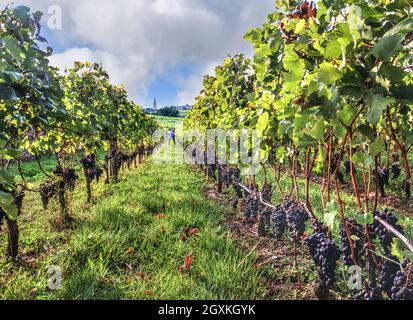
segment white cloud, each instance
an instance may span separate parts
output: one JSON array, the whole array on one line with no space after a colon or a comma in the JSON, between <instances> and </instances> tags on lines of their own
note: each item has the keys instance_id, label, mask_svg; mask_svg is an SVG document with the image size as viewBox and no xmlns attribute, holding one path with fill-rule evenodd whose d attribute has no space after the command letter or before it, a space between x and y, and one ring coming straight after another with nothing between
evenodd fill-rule
<instances>
[{"instance_id":1,"label":"white cloud","mask_svg":"<svg viewBox=\"0 0 413 320\"><path fill-rule=\"evenodd\" d=\"M195 97L199 94L200 90L202 87L202 83L203 79L202 76L195 76L195 75L185 79L181 82L183 89L177 92L177 104L180 105L192 104L194 101L194 97Z\"/></svg>"},{"instance_id":2,"label":"white cloud","mask_svg":"<svg viewBox=\"0 0 413 320\"><path fill-rule=\"evenodd\" d=\"M177 93L177 105L184 105L188 104L192 105L195 101L195 97L198 96L202 88L204 75L208 74L210 75L214 74L216 64L217 66L221 62L211 62L208 66L196 73L186 78L178 79L178 83L180 84L181 88Z\"/></svg>"},{"instance_id":3,"label":"white cloud","mask_svg":"<svg viewBox=\"0 0 413 320\"><path fill-rule=\"evenodd\" d=\"M112 53L99 50L92 50L88 48L79 48L75 47L67 50L62 53L54 54L50 59L50 64L59 68L63 71L67 67L73 66L73 61L89 61L101 63L104 65L109 74L111 82L118 85L124 84L126 88L131 94L131 98L132 98L138 101L139 97L138 92L142 93L146 91L147 81L147 76L149 73L149 66L143 55L133 54L126 56L119 56Z\"/></svg>"},{"instance_id":4,"label":"white cloud","mask_svg":"<svg viewBox=\"0 0 413 320\"><path fill-rule=\"evenodd\" d=\"M76 56L92 59L103 62L115 81L124 82L129 90L142 94L149 83L169 67L188 62L194 62L208 66L213 62L220 62L229 54L252 52L250 46L242 38L249 27L259 25L265 20L265 16L274 8L273 0L99 0L17 0L16 3L21 3L46 12L49 5L62 5L64 29L53 34L69 50L63 53L57 54L53 61L57 64L71 63ZM195 90L202 82L201 70L196 70L182 83L182 89L177 95L177 100L182 102L190 99L190 95L199 90Z\"/></svg>"}]
</instances>

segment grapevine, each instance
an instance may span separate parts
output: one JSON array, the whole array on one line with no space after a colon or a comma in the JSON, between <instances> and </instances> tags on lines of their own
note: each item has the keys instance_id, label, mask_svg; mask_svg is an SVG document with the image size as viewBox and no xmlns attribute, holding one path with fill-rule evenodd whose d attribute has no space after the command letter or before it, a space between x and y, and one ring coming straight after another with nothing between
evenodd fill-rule
<instances>
[{"instance_id":1,"label":"grapevine","mask_svg":"<svg viewBox=\"0 0 413 320\"><path fill-rule=\"evenodd\" d=\"M356 221L352 220L353 221L345 221L349 227L350 232L353 236L357 238L353 243L356 254L358 258L360 258L363 250L362 240L364 236L363 233L363 226L359 225ZM343 259L344 263L349 266L353 265L354 263L352 258L350 244L347 237L343 224L340 224L339 232L340 234L341 247Z\"/></svg>"}]
</instances>

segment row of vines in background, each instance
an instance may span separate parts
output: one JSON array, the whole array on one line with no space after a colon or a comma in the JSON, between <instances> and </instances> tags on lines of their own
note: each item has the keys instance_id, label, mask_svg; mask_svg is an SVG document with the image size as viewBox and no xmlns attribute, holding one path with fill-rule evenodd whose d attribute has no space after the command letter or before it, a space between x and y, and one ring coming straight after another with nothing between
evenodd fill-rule
<instances>
[{"instance_id":1,"label":"row of vines in background","mask_svg":"<svg viewBox=\"0 0 413 320\"><path fill-rule=\"evenodd\" d=\"M368 0L302 2L277 0L277 9L261 27L249 30L245 38L254 46L255 55L252 61L242 55L227 58L223 64L215 69L215 74L205 76L203 89L184 122L185 129L236 129L249 128L259 130L261 139L261 160L264 168L272 167L277 185L280 174L290 174L293 187L282 204L274 207L256 185L254 177L246 177L244 182L238 177L233 178L235 191L241 197L243 185L249 191L244 206L246 218L259 218L261 231L270 223L275 234L283 234L288 228L295 243L301 243L307 220L311 219L314 232L304 241L319 270L316 292L320 298L325 298L330 288L334 287L336 266L341 256L346 266L361 266L369 278L362 293L356 296L360 299L413 299L413 276L411 252L399 248L394 241L396 235L412 250L411 242L404 236L411 225L410 219L403 227L390 210L382 210L381 203L388 193L398 196L405 203L409 203L411 196L411 167L413 139L413 57L412 53L413 31L412 6L406 1ZM343 199L343 168L350 177L351 193L358 209L356 213L348 209ZM311 183L319 176L323 212L314 212L310 195ZM300 199L298 176L300 170L305 181L304 199ZM210 166L209 171L220 170L220 166ZM219 191L223 180L218 173Z\"/></svg>"},{"instance_id":2,"label":"row of vines in background","mask_svg":"<svg viewBox=\"0 0 413 320\"><path fill-rule=\"evenodd\" d=\"M105 183L117 180L120 168L141 161L143 157L154 149L150 138L157 125L154 119L146 116L141 107L130 101L124 88L112 84L106 71L98 64L75 62L73 68L61 72L48 64L52 50L40 33L42 12L30 12L29 7L19 6L14 8L8 6L0 12L0 155L1 162L0 179L0 230L5 222L8 234L8 242L7 255L15 259L18 253L18 217L21 213L25 192L38 192L46 209L50 199L56 199L59 205L62 223L66 225L70 220L66 194L74 189L80 173L85 175L88 202L92 201L91 182L105 175ZM21 166L22 159L28 157L38 162L39 170L45 175L45 181L39 186L28 184ZM52 156L56 158L57 168L52 172L46 172L42 167L40 159L45 156ZM104 149L106 156L100 163L96 153ZM11 166L17 166L19 174L13 176Z\"/></svg>"}]
</instances>

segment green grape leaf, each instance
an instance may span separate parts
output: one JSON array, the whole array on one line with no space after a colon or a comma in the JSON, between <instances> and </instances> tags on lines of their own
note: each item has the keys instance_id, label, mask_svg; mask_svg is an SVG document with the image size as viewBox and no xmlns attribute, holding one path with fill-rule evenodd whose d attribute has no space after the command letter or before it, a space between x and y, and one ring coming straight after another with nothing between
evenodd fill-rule
<instances>
[{"instance_id":1,"label":"green grape leaf","mask_svg":"<svg viewBox=\"0 0 413 320\"><path fill-rule=\"evenodd\" d=\"M294 31L295 34L301 34L305 28L306 24L306 20L304 19L300 19L297 24Z\"/></svg>"},{"instance_id":2,"label":"green grape leaf","mask_svg":"<svg viewBox=\"0 0 413 320\"><path fill-rule=\"evenodd\" d=\"M327 227L332 230L334 229L336 221L336 219L339 215L339 208L338 208L336 203L332 201L333 202L328 203L326 208L327 210L323 217L323 220Z\"/></svg>"},{"instance_id":3,"label":"green grape leaf","mask_svg":"<svg viewBox=\"0 0 413 320\"><path fill-rule=\"evenodd\" d=\"M356 153L354 154L353 155L353 162L355 165L360 164L365 165L367 163L368 159L368 155L367 155L364 153Z\"/></svg>"},{"instance_id":4,"label":"green grape leaf","mask_svg":"<svg viewBox=\"0 0 413 320\"><path fill-rule=\"evenodd\" d=\"M350 105L345 105L343 109L340 113L339 116L341 121L347 126L349 126L353 120L357 112L357 109L354 107Z\"/></svg>"},{"instance_id":5,"label":"green grape leaf","mask_svg":"<svg viewBox=\"0 0 413 320\"><path fill-rule=\"evenodd\" d=\"M383 37L390 36L402 33L407 33L413 31L413 18L409 17L399 23L387 32Z\"/></svg>"},{"instance_id":6,"label":"green grape leaf","mask_svg":"<svg viewBox=\"0 0 413 320\"><path fill-rule=\"evenodd\" d=\"M384 112L389 104L394 103L397 101L393 98L385 97L381 95L375 94L370 98L369 96L370 104L370 106L367 115L367 120L372 124L376 126Z\"/></svg>"},{"instance_id":7,"label":"green grape leaf","mask_svg":"<svg viewBox=\"0 0 413 320\"><path fill-rule=\"evenodd\" d=\"M7 101L13 101L17 100L17 97L15 91L11 87L4 84L0 84L0 100Z\"/></svg>"},{"instance_id":8,"label":"green grape leaf","mask_svg":"<svg viewBox=\"0 0 413 320\"><path fill-rule=\"evenodd\" d=\"M302 75L298 75L294 73L285 73L284 76L285 82L284 87L284 89L286 92L290 92L296 90L300 83L302 79Z\"/></svg>"},{"instance_id":9,"label":"green grape leaf","mask_svg":"<svg viewBox=\"0 0 413 320\"><path fill-rule=\"evenodd\" d=\"M383 61L389 61L391 57L395 54L401 49L403 40L404 40L405 36L400 34L393 34L395 35L385 36L379 40L379 41L371 51L371 54L376 57Z\"/></svg>"},{"instance_id":10,"label":"green grape leaf","mask_svg":"<svg viewBox=\"0 0 413 320\"><path fill-rule=\"evenodd\" d=\"M363 214L356 214L356 219L357 223L363 225L368 224L372 224L374 222L374 218L372 213L368 213L367 215Z\"/></svg>"},{"instance_id":11,"label":"green grape leaf","mask_svg":"<svg viewBox=\"0 0 413 320\"><path fill-rule=\"evenodd\" d=\"M318 80L323 83L329 85L334 83L342 77L342 75L337 68L334 67L332 63L326 62L322 62L319 67Z\"/></svg>"},{"instance_id":12,"label":"green grape leaf","mask_svg":"<svg viewBox=\"0 0 413 320\"><path fill-rule=\"evenodd\" d=\"M285 51L285 55L283 60L284 68L288 71L302 78L303 73L305 66L305 65L302 59L300 59L296 52L294 50L294 45L291 44L286 46Z\"/></svg>"},{"instance_id":13,"label":"green grape leaf","mask_svg":"<svg viewBox=\"0 0 413 320\"><path fill-rule=\"evenodd\" d=\"M268 127L269 119L269 114L268 112L264 112L259 116L256 127L262 133Z\"/></svg>"},{"instance_id":14,"label":"green grape leaf","mask_svg":"<svg viewBox=\"0 0 413 320\"><path fill-rule=\"evenodd\" d=\"M322 118L317 121L316 122L308 134L313 138L316 140L323 140L324 136L325 127L324 118Z\"/></svg>"},{"instance_id":15,"label":"green grape leaf","mask_svg":"<svg viewBox=\"0 0 413 320\"><path fill-rule=\"evenodd\" d=\"M379 137L376 141L370 144L370 154L373 158L385 150L385 144L383 138Z\"/></svg>"},{"instance_id":16,"label":"green grape leaf","mask_svg":"<svg viewBox=\"0 0 413 320\"><path fill-rule=\"evenodd\" d=\"M14 204L14 200L13 196L9 193L4 192L0 190L0 206L4 211L10 220L17 220L17 215L18 213L16 205Z\"/></svg>"}]
</instances>

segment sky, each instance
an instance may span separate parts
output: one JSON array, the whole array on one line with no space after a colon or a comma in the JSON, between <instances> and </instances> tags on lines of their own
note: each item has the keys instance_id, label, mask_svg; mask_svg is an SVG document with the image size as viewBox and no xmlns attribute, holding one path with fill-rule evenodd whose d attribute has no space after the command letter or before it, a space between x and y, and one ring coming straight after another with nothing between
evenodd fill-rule
<instances>
[{"instance_id":1,"label":"sky","mask_svg":"<svg viewBox=\"0 0 413 320\"><path fill-rule=\"evenodd\" d=\"M252 57L252 46L242 39L250 27L258 26L265 22L266 16L274 10L274 0L14 0L14 5L27 5L34 11L39 10L44 12L42 34L48 41L54 52L50 60L51 64L60 68L70 67L74 61L100 62L109 73L112 82L119 85L124 83L131 99L146 107L151 106L155 97L159 106L192 104L202 87L203 75L209 73L229 55L243 53ZM0 8L10 1L1 1Z\"/></svg>"}]
</instances>

